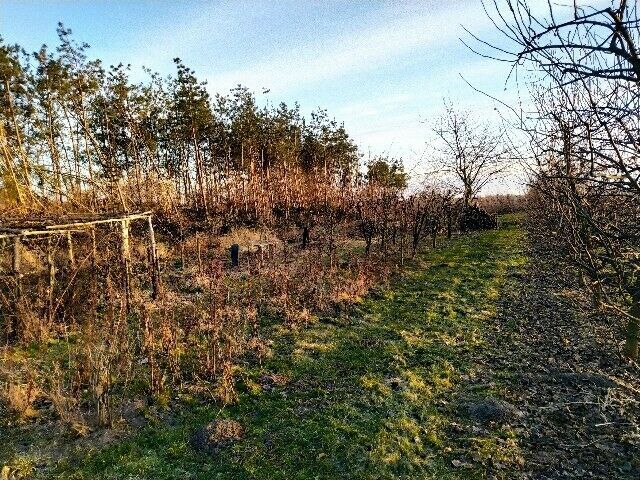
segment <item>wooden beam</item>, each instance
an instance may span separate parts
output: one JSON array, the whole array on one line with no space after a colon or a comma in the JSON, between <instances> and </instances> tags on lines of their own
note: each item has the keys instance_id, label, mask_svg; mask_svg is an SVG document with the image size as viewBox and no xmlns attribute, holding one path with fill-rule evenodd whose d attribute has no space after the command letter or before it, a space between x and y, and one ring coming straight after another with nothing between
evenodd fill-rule
<instances>
[{"instance_id":1,"label":"wooden beam","mask_svg":"<svg viewBox=\"0 0 640 480\"><path fill-rule=\"evenodd\" d=\"M63 224L44 226L37 230L25 228L24 229L4 227L0 227L0 238L12 238L16 236L31 236L38 235L65 234L68 232L85 232L87 228L99 224L119 223L125 220L129 221L148 218L152 216L152 211L129 215L122 217L118 217L82 222L78 222Z\"/></svg>"},{"instance_id":2,"label":"wooden beam","mask_svg":"<svg viewBox=\"0 0 640 480\"><path fill-rule=\"evenodd\" d=\"M108 219L97 220L85 222L72 223L56 225L52 225L45 227L47 230L62 229L68 228L89 226L94 225L108 223L112 223L147 218L152 215L151 211L141 213L129 215L122 217L116 217Z\"/></svg>"},{"instance_id":3,"label":"wooden beam","mask_svg":"<svg viewBox=\"0 0 640 480\"><path fill-rule=\"evenodd\" d=\"M16 233L10 233L0 234L0 238L5 238L24 237L28 236L49 235L65 235L70 232L74 232L78 233L87 232L83 229L65 229L63 230L16 230Z\"/></svg>"}]
</instances>

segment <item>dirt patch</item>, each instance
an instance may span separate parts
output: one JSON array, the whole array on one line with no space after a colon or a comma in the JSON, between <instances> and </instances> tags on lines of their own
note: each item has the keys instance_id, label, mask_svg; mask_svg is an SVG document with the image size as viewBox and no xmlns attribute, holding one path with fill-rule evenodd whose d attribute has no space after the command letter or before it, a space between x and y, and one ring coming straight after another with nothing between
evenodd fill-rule
<instances>
[{"instance_id":1,"label":"dirt patch","mask_svg":"<svg viewBox=\"0 0 640 480\"><path fill-rule=\"evenodd\" d=\"M496 423L508 423L522 416L522 412L508 402L491 397L483 399L467 402L462 408L471 419L484 424L493 422Z\"/></svg>"},{"instance_id":2,"label":"dirt patch","mask_svg":"<svg viewBox=\"0 0 640 480\"><path fill-rule=\"evenodd\" d=\"M275 373L270 373L268 374L264 374L259 377L259 382L263 390L267 391L275 389L275 388L285 386L289 382L289 378L284 375Z\"/></svg>"},{"instance_id":3,"label":"dirt patch","mask_svg":"<svg viewBox=\"0 0 640 480\"><path fill-rule=\"evenodd\" d=\"M392 377L386 378L384 382L392 391L397 392L404 388L405 388L405 383L402 378L393 376L395 377Z\"/></svg>"},{"instance_id":4,"label":"dirt patch","mask_svg":"<svg viewBox=\"0 0 640 480\"><path fill-rule=\"evenodd\" d=\"M506 411L499 407L505 401L521 414L509 418L516 442L524 460L522 465L497 466L489 461L486 470L487 477L502 478L548 479L586 478L603 479L637 479L640 471L640 370L637 365L624 361L618 354L615 329L616 319L604 318L579 291L571 278L561 266L555 265L541 253L532 252L530 262L524 271L509 276L497 315L486 323L485 337L488 344L475 358L474 373L467 379L466 392L476 392L479 386L488 385L504 399L490 403L468 404L459 416L476 421L501 418ZM462 445L472 426L449 430L452 437Z\"/></svg>"},{"instance_id":5,"label":"dirt patch","mask_svg":"<svg viewBox=\"0 0 640 480\"><path fill-rule=\"evenodd\" d=\"M239 422L232 420L225 419L214 421L197 429L190 439L190 443L193 448L201 453L214 454L243 438L244 434L244 429Z\"/></svg>"}]
</instances>

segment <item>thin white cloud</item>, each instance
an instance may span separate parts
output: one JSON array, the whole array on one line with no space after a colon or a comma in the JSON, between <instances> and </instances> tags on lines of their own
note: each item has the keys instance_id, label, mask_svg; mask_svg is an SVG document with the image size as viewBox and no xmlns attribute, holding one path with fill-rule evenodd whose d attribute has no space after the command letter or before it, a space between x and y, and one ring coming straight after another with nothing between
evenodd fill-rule
<instances>
[{"instance_id":1,"label":"thin white cloud","mask_svg":"<svg viewBox=\"0 0 640 480\"><path fill-rule=\"evenodd\" d=\"M269 4L257 2L251 5L227 0L210 4L203 2L185 3L185 7L176 18L166 18L155 26L136 32L131 45L126 52L122 52L128 63L138 66L145 66L150 68L163 70L166 65L175 57L185 58L192 52L201 50L209 45L226 42L231 37L238 35L243 26L252 23L259 24L263 18L270 16Z\"/></svg>"},{"instance_id":2,"label":"thin white cloud","mask_svg":"<svg viewBox=\"0 0 640 480\"><path fill-rule=\"evenodd\" d=\"M367 119L378 116L391 111L396 111L401 108L406 108L417 96L412 93L398 93L370 99L365 101L361 101L340 106L335 112L337 117L345 121L353 121L363 119Z\"/></svg>"},{"instance_id":3,"label":"thin white cloud","mask_svg":"<svg viewBox=\"0 0 640 480\"><path fill-rule=\"evenodd\" d=\"M456 40L461 32L458 26L463 19L471 18L478 12L478 4L467 3L454 5L448 4L395 18L390 15L385 25L373 27L343 35L327 43L312 43L302 46L296 51L276 52L266 60L258 61L238 70L208 75L208 80L212 89L218 91L227 89L239 83L255 88L269 87L274 93L281 93L294 88L316 84L348 75L378 68L392 59L418 51L439 49ZM489 23L485 16L475 20L475 26L483 28Z\"/></svg>"},{"instance_id":4,"label":"thin white cloud","mask_svg":"<svg viewBox=\"0 0 640 480\"><path fill-rule=\"evenodd\" d=\"M336 110L336 116L345 122L348 130L363 147L379 148L393 144L406 146L410 151L420 151L430 136L430 124L438 118L444 111L443 99L450 99L457 108L469 110L475 117L499 122L499 115L493 108L497 105L490 98L477 93L460 78L459 72L463 72L481 89L488 83L498 85L500 91L507 73L501 64L479 58L473 61L453 66L436 72L426 73L422 79L417 81L439 88L414 89L410 92L390 94L344 105ZM499 92L501 98L509 103L517 104L517 94L514 84L508 92Z\"/></svg>"}]
</instances>

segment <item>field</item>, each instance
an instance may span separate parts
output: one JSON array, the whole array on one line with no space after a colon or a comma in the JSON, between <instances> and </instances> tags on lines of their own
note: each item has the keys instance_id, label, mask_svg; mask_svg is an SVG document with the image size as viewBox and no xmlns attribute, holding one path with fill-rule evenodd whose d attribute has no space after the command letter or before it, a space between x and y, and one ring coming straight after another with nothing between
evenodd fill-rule
<instances>
[{"instance_id":1,"label":"field","mask_svg":"<svg viewBox=\"0 0 640 480\"><path fill-rule=\"evenodd\" d=\"M528 424L538 407L529 412L513 382L524 353L515 351L518 342L496 345L496 328L513 338L521 328L534 328L536 311L526 312L526 325L516 318L506 318L504 299L522 284L531 261L522 229L516 221L506 221L503 228L445 241L440 248L421 254L383 288L377 289L340 316L326 318L298 331L284 331L276 325L265 336L279 337L274 355L260 365L244 364L239 375L239 400L232 406L202 403L184 396L173 399L166 406L149 409L129 421L139 427L98 431L76 441L30 425L4 430L2 452L11 468L64 478L484 478L490 475L510 479L517 472L552 466L528 462L538 453L532 448ZM241 438L213 453L196 449L191 438L199 426L220 419L237 420L243 429ZM631 478L637 466L637 441L631 437L614 441L616 455L599 452L614 463L592 471L602 476L616 471L617 478ZM579 362L563 373L585 376L578 381L583 389L591 384L589 366ZM620 413L616 403L601 408L604 415L609 407L630 421L632 412ZM578 465L584 473L595 467L596 457ZM572 430L561 431L559 442L571 442ZM605 394L597 382L591 387L600 401ZM552 453L561 447L554 443Z\"/></svg>"}]
</instances>

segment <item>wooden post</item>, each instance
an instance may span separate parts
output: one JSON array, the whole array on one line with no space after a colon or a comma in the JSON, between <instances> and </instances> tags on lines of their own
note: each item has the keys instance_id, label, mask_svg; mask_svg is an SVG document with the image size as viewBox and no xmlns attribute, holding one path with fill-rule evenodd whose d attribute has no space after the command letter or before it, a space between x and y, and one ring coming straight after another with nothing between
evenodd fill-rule
<instances>
[{"instance_id":1,"label":"wooden post","mask_svg":"<svg viewBox=\"0 0 640 480\"><path fill-rule=\"evenodd\" d=\"M92 265L94 269L97 265L97 251L96 234L95 227L91 227L92 253Z\"/></svg>"},{"instance_id":2,"label":"wooden post","mask_svg":"<svg viewBox=\"0 0 640 480\"><path fill-rule=\"evenodd\" d=\"M48 301L47 310L47 319L48 325L52 323L54 315L54 300L55 278L56 269L55 268L54 257L52 249L51 235L47 240L47 261L49 273L49 282L47 292L47 303Z\"/></svg>"},{"instance_id":3,"label":"wooden post","mask_svg":"<svg viewBox=\"0 0 640 480\"><path fill-rule=\"evenodd\" d=\"M181 269L183 269L184 270L186 265L184 264L186 263L185 256L184 235L184 232L182 226L180 228L180 245L181 265Z\"/></svg>"},{"instance_id":4,"label":"wooden post","mask_svg":"<svg viewBox=\"0 0 640 480\"><path fill-rule=\"evenodd\" d=\"M151 214L148 218L148 228L150 243L151 254L152 292L152 298L157 299L160 294L160 273L158 256L154 230L152 220Z\"/></svg>"},{"instance_id":5,"label":"wooden post","mask_svg":"<svg viewBox=\"0 0 640 480\"><path fill-rule=\"evenodd\" d=\"M129 219L124 219L120 221L121 227L121 254L124 272L124 286L126 302L126 308L129 312L130 290L130 254L129 231Z\"/></svg>"},{"instance_id":6,"label":"wooden post","mask_svg":"<svg viewBox=\"0 0 640 480\"><path fill-rule=\"evenodd\" d=\"M199 233L196 233L196 248L197 252L198 270L199 274L201 275L203 271L202 265L201 250L201 246Z\"/></svg>"},{"instance_id":7,"label":"wooden post","mask_svg":"<svg viewBox=\"0 0 640 480\"><path fill-rule=\"evenodd\" d=\"M257 247L256 253L257 261L257 267L260 268L263 266L264 258L264 249L262 244L258 244Z\"/></svg>"},{"instance_id":8,"label":"wooden post","mask_svg":"<svg viewBox=\"0 0 640 480\"><path fill-rule=\"evenodd\" d=\"M72 233L68 231L66 234L66 238L68 251L68 255L71 268L75 268L75 260L73 246L71 234Z\"/></svg>"},{"instance_id":9,"label":"wooden post","mask_svg":"<svg viewBox=\"0 0 640 480\"><path fill-rule=\"evenodd\" d=\"M12 266L14 275L17 277L20 275L21 255L21 240L19 236L15 236L13 239L13 261Z\"/></svg>"},{"instance_id":10,"label":"wooden post","mask_svg":"<svg viewBox=\"0 0 640 480\"><path fill-rule=\"evenodd\" d=\"M234 244L230 246L230 251L232 266L234 267L238 267L239 265L239 246L238 244Z\"/></svg>"},{"instance_id":11,"label":"wooden post","mask_svg":"<svg viewBox=\"0 0 640 480\"><path fill-rule=\"evenodd\" d=\"M13 257L12 268L16 286L15 305L15 310L14 308L15 315L11 322L10 335L13 339L18 337L20 305L22 297L22 290L20 266L21 264L21 240L19 236L15 236L13 239Z\"/></svg>"},{"instance_id":12,"label":"wooden post","mask_svg":"<svg viewBox=\"0 0 640 480\"><path fill-rule=\"evenodd\" d=\"M92 261L92 271L91 294L91 309L94 321L97 317L98 295L98 261L97 252L96 231L95 226L92 226L90 231L92 247L91 259Z\"/></svg>"}]
</instances>

